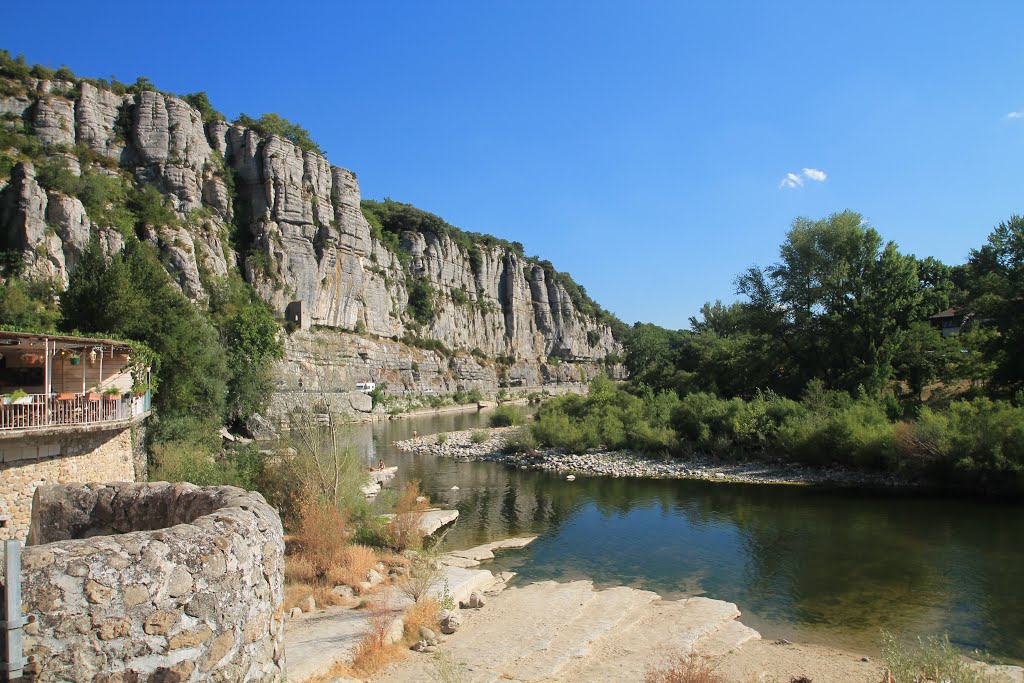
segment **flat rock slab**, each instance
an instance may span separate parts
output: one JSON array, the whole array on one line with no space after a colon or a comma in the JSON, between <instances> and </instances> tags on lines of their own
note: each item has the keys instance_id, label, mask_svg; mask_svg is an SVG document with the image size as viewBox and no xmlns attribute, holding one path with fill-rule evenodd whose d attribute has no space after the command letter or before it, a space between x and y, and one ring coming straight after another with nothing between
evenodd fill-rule
<instances>
[{"instance_id":1,"label":"flat rock slab","mask_svg":"<svg viewBox=\"0 0 1024 683\"><path fill-rule=\"evenodd\" d=\"M484 609L462 611L463 627L441 647L454 661L463 663L464 680L474 683L495 683L509 681L557 683L614 683L643 682L646 670L666 648L702 653L702 645L717 652L730 652L760 636L734 620L740 613L734 604L700 597L666 603L656 593L621 587L596 592L588 580L566 583L542 582L508 590L490 599ZM417 656L392 666L371 679L375 683L427 683L435 679L432 661L427 658Z\"/></svg>"},{"instance_id":2,"label":"flat rock slab","mask_svg":"<svg viewBox=\"0 0 1024 683\"><path fill-rule=\"evenodd\" d=\"M433 534L443 527L454 522L459 517L459 510L446 510L432 509L423 513L419 525L419 529L424 536L428 536Z\"/></svg>"},{"instance_id":3,"label":"flat rock slab","mask_svg":"<svg viewBox=\"0 0 1024 683\"><path fill-rule=\"evenodd\" d=\"M452 523L458 518L459 514L458 510L445 510L433 508L420 513L402 513L405 514L417 514L421 515L418 527L421 535L425 537L432 535L442 528ZM380 516L385 519L391 519L396 516L393 514L386 514Z\"/></svg>"},{"instance_id":4,"label":"flat rock slab","mask_svg":"<svg viewBox=\"0 0 1024 683\"><path fill-rule=\"evenodd\" d=\"M369 630L369 615L368 611L331 607L287 622L285 628L285 638L287 658L287 682L297 683L326 672L338 661L351 661L355 647Z\"/></svg>"},{"instance_id":5,"label":"flat rock slab","mask_svg":"<svg viewBox=\"0 0 1024 683\"><path fill-rule=\"evenodd\" d=\"M298 683L325 673L337 662L350 662L355 648L370 629L371 614L370 610L329 607L287 622L285 628L285 642L287 654L287 682ZM447 567L443 571L441 582L428 592L439 599L447 580L448 590L456 603L468 600L471 593L486 591L498 581L490 571ZM396 590L390 590L377 596L397 619L411 603L411 599Z\"/></svg>"},{"instance_id":6,"label":"flat rock slab","mask_svg":"<svg viewBox=\"0 0 1024 683\"><path fill-rule=\"evenodd\" d=\"M536 540L537 536L529 536L527 537L517 537L489 543L463 550L449 552L439 559L442 563L458 567L476 567L483 561L494 559L494 551L513 549L521 549Z\"/></svg>"}]
</instances>

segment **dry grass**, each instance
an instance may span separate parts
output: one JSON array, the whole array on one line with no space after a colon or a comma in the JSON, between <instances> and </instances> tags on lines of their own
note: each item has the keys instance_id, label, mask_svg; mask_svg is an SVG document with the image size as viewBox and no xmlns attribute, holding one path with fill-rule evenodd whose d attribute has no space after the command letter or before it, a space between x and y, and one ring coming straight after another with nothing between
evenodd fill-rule
<instances>
[{"instance_id":1,"label":"dry grass","mask_svg":"<svg viewBox=\"0 0 1024 683\"><path fill-rule=\"evenodd\" d=\"M419 528L424 512L429 506L429 502L420 493L418 481L410 481L405 484L398 496L395 511L395 515L388 524L388 531L394 542L396 549L400 551L411 549L417 550L422 548L423 539L420 533Z\"/></svg>"},{"instance_id":2,"label":"dry grass","mask_svg":"<svg viewBox=\"0 0 1024 683\"><path fill-rule=\"evenodd\" d=\"M644 683L724 683L725 679L721 675L716 673L714 664L708 658L697 656L690 656L679 653L673 653L664 657L660 664L650 667L645 673Z\"/></svg>"},{"instance_id":3,"label":"dry grass","mask_svg":"<svg viewBox=\"0 0 1024 683\"><path fill-rule=\"evenodd\" d=\"M312 582L326 582L328 573L331 569L342 565L350 535L345 514L336 508L307 497L298 503L299 517L299 527L293 539L297 552L309 566L303 567L305 573Z\"/></svg>"},{"instance_id":4,"label":"dry grass","mask_svg":"<svg viewBox=\"0 0 1024 683\"><path fill-rule=\"evenodd\" d=\"M308 595L313 595L318 608L329 606L345 605L348 601L333 593L330 586L300 582L294 583L285 583L283 607L287 611L297 606L305 610L305 606L302 603Z\"/></svg>"},{"instance_id":5,"label":"dry grass","mask_svg":"<svg viewBox=\"0 0 1024 683\"><path fill-rule=\"evenodd\" d=\"M429 598L424 598L409 607L404 616L404 632L407 643L411 644L420 640L419 633L421 627L428 627L436 633L439 632L439 619L440 607L436 600Z\"/></svg>"},{"instance_id":6,"label":"dry grass","mask_svg":"<svg viewBox=\"0 0 1024 683\"><path fill-rule=\"evenodd\" d=\"M332 585L344 584L350 586L359 591L361 583L367 580L368 572L376 566L381 560L376 551L366 546L358 545L351 545L342 549L338 558L338 563L327 571L326 580Z\"/></svg>"},{"instance_id":7,"label":"dry grass","mask_svg":"<svg viewBox=\"0 0 1024 683\"><path fill-rule=\"evenodd\" d=\"M380 670L389 664L405 656L407 651L404 646L398 643L388 643L388 635L396 618L395 613L384 606L386 601L378 603L371 603L367 607L370 612L370 629L355 649L351 666L357 676L366 677Z\"/></svg>"}]
</instances>

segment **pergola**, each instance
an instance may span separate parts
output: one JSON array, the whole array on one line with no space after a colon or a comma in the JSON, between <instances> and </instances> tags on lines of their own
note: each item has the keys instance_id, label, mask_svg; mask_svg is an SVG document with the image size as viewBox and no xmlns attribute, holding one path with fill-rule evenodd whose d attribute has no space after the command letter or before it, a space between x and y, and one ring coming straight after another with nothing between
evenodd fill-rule
<instances>
[{"instance_id":1,"label":"pergola","mask_svg":"<svg viewBox=\"0 0 1024 683\"><path fill-rule=\"evenodd\" d=\"M0 413L0 429L19 429L123 420L148 410L148 393L133 385L131 347L124 342L101 338L0 331L0 392L3 398L3 409Z\"/></svg>"}]
</instances>

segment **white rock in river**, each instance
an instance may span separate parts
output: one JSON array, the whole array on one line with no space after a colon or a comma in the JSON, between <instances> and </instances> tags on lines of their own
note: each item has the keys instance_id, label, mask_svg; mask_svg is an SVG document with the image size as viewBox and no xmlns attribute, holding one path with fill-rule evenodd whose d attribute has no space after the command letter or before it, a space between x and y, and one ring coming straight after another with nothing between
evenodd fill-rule
<instances>
[{"instance_id":1,"label":"white rock in river","mask_svg":"<svg viewBox=\"0 0 1024 683\"><path fill-rule=\"evenodd\" d=\"M565 480L568 481L573 481L575 480L575 476L571 474L567 476L566 476Z\"/></svg>"},{"instance_id":2,"label":"white rock in river","mask_svg":"<svg viewBox=\"0 0 1024 683\"><path fill-rule=\"evenodd\" d=\"M456 491L460 490L458 486L452 486L450 490L455 491Z\"/></svg>"}]
</instances>

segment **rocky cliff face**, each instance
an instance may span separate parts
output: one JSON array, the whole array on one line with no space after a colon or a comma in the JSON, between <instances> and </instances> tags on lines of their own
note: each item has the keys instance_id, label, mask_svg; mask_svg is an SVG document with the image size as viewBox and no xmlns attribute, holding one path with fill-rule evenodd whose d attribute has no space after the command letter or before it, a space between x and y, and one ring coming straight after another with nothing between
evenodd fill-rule
<instances>
[{"instance_id":1,"label":"rocky cliff face","mask_svg":"<svg viewBox=\"0 0 1024 683\"><path fill-rule=\"evenodd\" d=\"M398 340L407 335L436 340L451 349L478 350L491 357L510 356L537 364L552 356L579 361L595 361L620 350L608 326L579 311L563 286L544 269L504 246L481 247L473 264L465 250L444 234L409 232L401 234L401 247L408 255L407 264L373 235L360 207L359 185L354 172L334 166L316 151L305 151L286 139L222 121L204 122L201 113L180 98L155 91L118 95L90 84L27 79L15 95L0 96L0 125L40 141L43 152L32 155L14 148L0 152L20 159L7 180L0 178L0 248L20 255L24 276L49 279L61 286L93 235L108 253L119 251L128 235L101 215L90 215L80 198L42 187L38 169L49 159L62 157L73 174L103 174L159 190L179 219L174 225L136 225L134 235L157 246L169 271L187 296L201 302L214 279L237 271L282 315L291 302L302 302L307 323ZM429 284L435 293L433 314L428 324L415 323L407 310L411 284Z\"/></svg>"}]
</instances>

